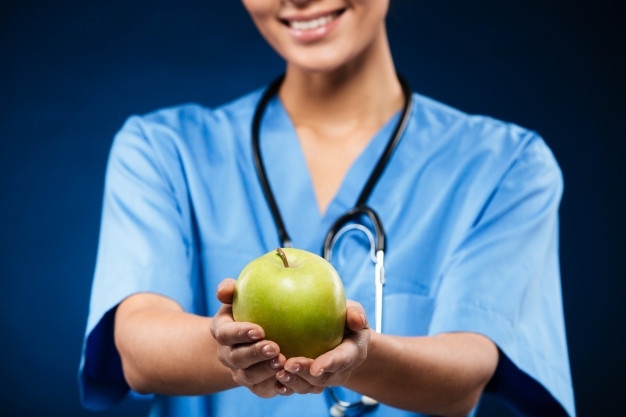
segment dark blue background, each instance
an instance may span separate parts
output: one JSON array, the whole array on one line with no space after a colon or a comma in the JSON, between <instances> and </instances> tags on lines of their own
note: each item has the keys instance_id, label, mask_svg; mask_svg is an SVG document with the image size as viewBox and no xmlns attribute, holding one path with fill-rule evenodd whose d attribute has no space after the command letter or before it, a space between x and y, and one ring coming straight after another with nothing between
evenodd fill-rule
<instances>
[{"instance_id":1,"label":"dark blue background","mask_svg":"<svg viewBox=\"0 0 626 417\"><path fill-rule=\"evenodd\" d=\"M187 101L216 105L262 85L279 72L283 64L258 36L239 1L69 0L56 2L7 0L0 3L0 218L3 224L0 236L0 414L4 416L60 415L91 416L79 406L76 378L96 250L105 163L113 135L128 115ZM625 390L624 337L626 312L624 256L624 139L626 51L620 1L563 1L529 0L522 2L442 0L435 2L397 0L388 21L398 69L408 77L414 89L469 112L489 114L537 130L553 149L565 175L565 192L562 207L561 246L564 302L577 404L581 416L617 415L625 407L620 403ZM101 415L135 415L146 406L127 403ZM507 414L499 405L489 400L482 409L482 416Z\"/></svg>"}]
</instances>

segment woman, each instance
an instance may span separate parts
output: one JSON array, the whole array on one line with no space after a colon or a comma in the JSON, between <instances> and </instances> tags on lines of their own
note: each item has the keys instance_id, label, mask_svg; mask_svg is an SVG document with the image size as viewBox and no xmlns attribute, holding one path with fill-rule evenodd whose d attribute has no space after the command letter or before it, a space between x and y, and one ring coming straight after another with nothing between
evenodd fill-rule
<instances>
[{"instance_id":1,"label":"woman","mask_svg":"<svg viewBox=\"0 0 626 417\"><path fill-rule=\"evenodd\" d=\"M562 188L561 174L547 146L536 134L515 126L486 118L466 115L417 94L404 94L390 51L384 23L389 1L347 0L242 0L262 35L286 62L285 74L260 110L261 90L216 109L181 106L129 119L116 138L108 166L101 236L81 373L83 401L92 408L105 407L133 391L155 394L152 415L210 415L217 416L318 415L364 412L382 416L435 415L458 416L472 415L485 389L500 396L522 415L574 415L561 306L557 250L557 214ZM365 202L380 215L388 238L381 334L369 328L375 317L372 264L366 260L370 244L357 233L337 244L335 259L349 298L344 342L319 358L285 358L259 325L233 322L231 308L233 279L248 261L286 242L277 238L277 219L266 201L273 196L293 246L319 253L327 231L338 217L353 207L409 102L407 123L398 144ZM268 197L259 181L250 144L254 112L259 113L258 137L261 157L272 192ZM340 399L356 403L344 411ZM369 220L356 219L371 228Z\"/></svg>"}]
</instances>

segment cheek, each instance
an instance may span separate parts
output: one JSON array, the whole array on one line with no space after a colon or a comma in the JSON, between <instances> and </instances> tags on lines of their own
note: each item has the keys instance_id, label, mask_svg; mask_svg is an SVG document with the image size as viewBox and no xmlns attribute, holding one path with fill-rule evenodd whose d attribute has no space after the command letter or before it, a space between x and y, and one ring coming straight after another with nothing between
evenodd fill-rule
<instances>
[{"instance_id":1,"label":"cheek","mask_svg":"<svg viewBox=\"0 0 626 417\"><path fill-rule=\"evenodd\" d=\"M267 8L268 1L258 0L243 0L241 1L244 7L248 12L249 14L253 14L254 12L264 8L264 7Z\"/></svg>"},{"instance_id":2,"label":"cheek","mask_svg":"<svg viewBox=\"0 0 626 417\"><path fill-rule=\"evenodd\" d=\"M258 18L266 18L277 14L281 7L282 0L242 0L242 3L249 15L253 17L253 19Z\"/></svg>"},{"instance_id":3,"label":"cheek","mask_svg":"<svg viewBox=\"0 0 626 417\"><path fill-rule=\"evenodd\" d=\"M267 24L272 14L271 2L262 0L242 0L242 2L249 15L257 27L261 30L263 25Z\"/></svg>"},{"instance_id":4,"label":"cheek","mask_svg":"<svg viewBox=\"0 0 626 417\"><path fill-rule=\"evenodd\" d=\"M358 6L363 12L361 17L362 19L363 25L373 29L375 27L379 26L381 22L384 24L388 13L389 1L380 0L372 1L365 0L363 1L358 1Z\"/></svg>"},{"instance_id":5,"label":"cheek","mask_svg":"<svg viewBox=\"0 0 626 417\"><path fill-rule=\"evenodd\" d=\"M273 44L272 39L272 32L277 29L272 27L277 24L274 18L275 13L274 6L275 1L271 0L241 0L244 6L256 27L263 37L271 44Z\"/></svg>"}]
</instances>

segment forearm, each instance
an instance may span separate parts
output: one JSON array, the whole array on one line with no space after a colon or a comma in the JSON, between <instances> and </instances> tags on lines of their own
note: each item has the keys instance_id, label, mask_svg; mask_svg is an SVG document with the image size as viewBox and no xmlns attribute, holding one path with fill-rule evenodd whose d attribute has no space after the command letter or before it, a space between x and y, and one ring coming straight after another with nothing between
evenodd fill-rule
<instances>
[{"instance_id":1,"label":"forearm","mask_svg":"<svg viewBox=\"0 0 626 417\"><path fill-rule=\"evenodd\" d=\"M354 371L346 386L389 405L409 410L445 416L466 416L476 404L485 386L495 370L498 356L497 349L493 343L483 336L469 333L451 333L430 337L417 337L411 338L382 335L372 332L367 359L361 366Z\"/></svg>"},{"instance_id":2,"label":"forearm","mask_svg":"<svg viewBox=\"0 0 626 417\"><path fill-rule=\"evenodd\" d=\"M211 319L186 313L175 302L164 297L153 294L140 294L129 297L121 303L116 313L115 330L115 342L121 357L125 377L131 388L140 393L155 393L173 395L200 395L219 391L236 386L229 370L218 361L216 353L217 344L211 334Z\"/></svg>"}]
</instances>

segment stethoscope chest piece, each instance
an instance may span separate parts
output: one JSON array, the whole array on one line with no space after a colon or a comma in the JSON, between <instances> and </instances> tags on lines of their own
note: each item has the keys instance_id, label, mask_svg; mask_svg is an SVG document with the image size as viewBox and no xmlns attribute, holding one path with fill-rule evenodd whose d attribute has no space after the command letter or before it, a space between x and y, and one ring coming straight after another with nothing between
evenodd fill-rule
<instances>
[{"instance_id":1,"label":"stethoscope chest piece","mask_svg":"<svg viewBox=\"0 0 626 417\"><path fill-rule=\"evenodd\" d=\"M344 401L338 398L334 388L330 387L328 390L333 403L329 410L329 415L332 417L344 417L348 415L358 415L362 414L367 410L371 410L379 404L379 402L372 398L364 395L358 401L352 402Z\"/></svg>"}]
</instances>

